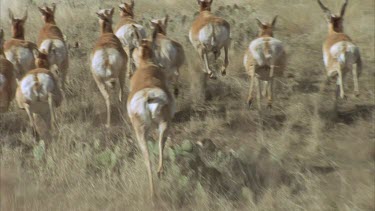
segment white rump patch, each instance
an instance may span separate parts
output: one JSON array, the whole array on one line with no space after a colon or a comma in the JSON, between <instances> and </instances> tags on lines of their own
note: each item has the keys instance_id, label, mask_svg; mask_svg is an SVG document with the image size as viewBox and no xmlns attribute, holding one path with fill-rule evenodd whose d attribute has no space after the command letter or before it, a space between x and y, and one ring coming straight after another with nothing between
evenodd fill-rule
<instances>
[{"instance_id":1,"label":"white rump patch","mask_svg":"<svg viewBox=\"0 0 375 211\"><path fill-rule=\"evenodd\" d=\"M91 66L92 70L94 74L103 78L106 78L117 77L119 73L123 67L124 63L123 61L124 59L120 53L115 49L111 48L107 48L107 49L96 50L92 57Z\"/></svg>"},{"instance_id":2,"label":"white rump patch","mask_svg":"<svg viewBox=\"0 0 375 211\"><path fill-rule=\"evenodd\" d=\"M140 117L145 122L149 124L152 120L160 118L160 111L164 105L171 103L171 115L174 116L174 102L172 98L170 101L167 95L162 89L158 88L147 88L137 92L128 103L128 114L131 118L131 116L136 115Z\"/></svg>"},{"instance_id":3,"label":"white rump patch","mask_svg":"<svg viewBox=\"0 0 375 211\"><path fill-rule=\"evenodd\" d=\"M5 84L7 80L5 76L2 74L0 74L0 89L1 89L5 88L3 87Z\"/></svg>"},{"instance_id":4,"label":"white rump patch","mask_svg":"<svg viewBox=\"0 0 375 211\"><path fill-rule=\"evenodd\" d=\"M35 67L35 61L33 51L27 48L14 46L7 51L5 53L6 58L12 63L16 70L19 74L23 73L24 74Z\"/></svg>"},{"instance_id":5,"label":"white rump patch","mask_svg":"<svg viewBox=\"0 0 375 211\"><path fill-rule=\"evenodd\" d=\"M269 37L265 38L258 38L254 40L250 43L249 50L259 66L270 65L275 63L282 55L284 51L283 46L281 41L274 38L270 38ZM268 52L270 54L265 55L266 46L266 42L268 42L269 47Z\"/></svg>"},{"instance_id":6,"label":"white rump patch","mask_svg":"<svg viewBox=\"0 0 375 211\"><path fill-rule=\"evenodd\" d=\"M39 48L40 51L44 50L48 52L48 59L51 66L52 65L56 64L60 69L63 65L63 64L67 62L68 56L68 52L67 47L66 47L64 42L60 40L56 39L47 39L49 40L44 40L41 44ZM52 45L51 49L51 53L47 51L50 49L50 45Z\"/></svg>"},{"instance_id":7,"label":"white rump patch","mask_svg":"<svg viewBox=\"0 0 375 211\"><path fill-rule=\"evenodd\" d=\"M358 60L359 56L359 48L352 43L347 41L343 41L335 44L330 48L330 53L334 59L335 57L339 63L348 65L349 66L353 65Z\"/></svg>"},{"instance_id":8,"label":"white rump patch","mask_svg":"<svg viewBox=\"0 0 375 211\"><path fill-rule=\"evenodd\" d=\"M137 38L136 33L132 25L133 25L137 28L138 32L138 33L141 37L139 38L142 39L146 38L146 32L143 26L138 24L126 24L118 29L115 34L119 39L121 41L122 45L127 47L131 49L139 46L139 41Z\"/></svg>"},{"instance_id":9,"label":"white rump patch","mask_svg":"<svg viewBox=\"0 0 375 211\"><path fill-rule=\"evenodd\" d=\"M210 48L207 50L212 50L211 48L215 47L217 49L215 50L220 50L230 39L230 31L225 27L221 25L208 24L199 31L198 37L199 41L207 47Z\"/></svg>"},{"instance_id":10,"label":"white rump patch","mask_svg":"<svg viewBox=\"0 0 375 211\"><path fill-rule=\"evenodd\" d=\"M37 100L39 96L39 100L43 101L47 101L48 93L53 91L55 87L54 81L53 80L48 74L42 73L37 73L36 76L41 86L40 90L36 91L33 87L34 87L36 83L35 76L33 75L28 75L22 79L21 83L20 81L20 86L22 94L24 95L25 99L32 101L32 102Z\"/></svg>"}]
</instances>

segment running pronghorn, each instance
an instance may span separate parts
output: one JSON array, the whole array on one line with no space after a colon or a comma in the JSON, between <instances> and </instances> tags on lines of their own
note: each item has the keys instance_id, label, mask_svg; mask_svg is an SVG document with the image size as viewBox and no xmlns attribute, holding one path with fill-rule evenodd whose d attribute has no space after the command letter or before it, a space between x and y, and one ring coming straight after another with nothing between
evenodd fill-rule
<instances>
[{"instance_id":1,"label":"running pronghorn","mask_svg":"<svg viewBox=\"0 0 375 211\"><path fill-rule=\"evenodd\" d=\"M184 50L181 44L167 37L167 32L168 16L164 17L166 18L160 19L152 19L151 23L154 29L154 33L156 33L156 38L154 52L155 59L154 62L167 72L166 73L168 84L173 84L174 93L176 97L178 94L178 83L179 71L180 67L184 64L185 60L185 55ZM138 52L136 49L134 52L134 57L137 64L138 62Z\"/></svg>"},{"instance_id":2,"label":"running pronghorn","mask_svg":"<svg viewBox=\"0 0 375 211\"><path fill-rule=\"evenodd\" d=\"M111 107L109 89L114 89L118 81L119 88L119 100L121 103L124 89L125 79L126 72L127 56L124 50L120 41L114 34L112 28L112 19L114 12L114 8L110 9L103 9L97 12L99 19L101 34L97 41L93 50L91 54L91 70L95 81L99 89L105 100L107 109L107 120L106 127L110 127L111 121Z\"/></svg>"},{"instance_id":3,"label":"running pronghorn","mask_svg":"<svg viewBox=\"0 0 375 211\"><path fill-rule=\"evenodd\" d=\"M51 65L57 65L58 69L58 74L61 82L62 90L65 90L65 82L68 69L69 65L68 53L68 49L62 32L56 24L55 19L55 14L56 6L53 2L52 7L45 6L41 8L38 7L42 15L43 19L45 23L39 34L37 43L39 47L39 51L43 51L43 50L47 51L49 63ZM46 50L51 49L48 51Z\"/></svg>"},{"instance_id":4,"label":"running pronghorn","mask_svg":"<svg viewBox=\"0 0 375 211\"><path fill-rule=\"evenodd\" d=\"M37 50L37 46L33 43L25 40L25 28L24 26L27 19L27 9L22 18L15 18L11 10L9 8L9 17L11 21L12 27L12 38L6 42L5 41L4 47L4 51L5 55L9 61L13 64L15 70L15 74L18 79L21 79L24 74L28 71L35 68L34 54L34 50Z\"/></svg>"},{"instance_id":5,"label":"running pronghorn","mask_svg":"<svg viewBox=\"0 0 375 211\"><path fill-rule=\"evenodd\" d=\"M130 82L130 93L128 97L127 107L128 113L135 131L140 148L144 157L148 175L151 194L153 197L154 193L153 178L151 168L151 163L146 138L153 125L158 126L159 138L159 158L158 175L159 177L163 170L163 151L167 138L170 126L175 110L175 106L173 97L168 88L167 79L163 70L158 65L154 63L153 49L156 44L156 33L153 33L153 37L151 42L147 40L142 40L139 49L139 65Z\"/></svg>"},{"instance_id":6,"label":"running pronghorn","mask_svg":"<svg viewBox=\"0 0 375 211\"><path fill-rule=\"evenodd\" d=\"M134 0L129 3L122 3L119 5L120 13L120 19L115 28L115 34L120 40L126 52L129 57L128 65L129 75L130 77L134 72L135 68L134 66L134 62L132 57L134 49L139 46L139 41L146 37L146 32L143 26L137 23L134 19Z\"/></svg>"},{"instance_id":7,"label":"running pronghorn","mask_svg":"<svg viewBox=\"0 0 375 211\"><path fill-rule=\"evenodd\" d=\"M4 32L1 28L0 33L0 113L2 113L8 111L10 103L14 98L15 95L16 85L17 87L13 64L5 58L5 55L3 50L4 38Z\"/></svg>"},{"instance_id":8,"label":"running pronghorn","mask_svg":"<svg viewBox=\"0 0 375 211\"><path fill-rule=\"evenodd\" d=\"M37 68L29 71L26 74L19 83L16 93L16 99L19 107L26 110L28 116L30 121L30 124L35 134L40 135L44 138L49 139L50 134L50 130L54 128L56 121L55 108L61 106L62 96L58 82L56 71L57 65L50 66L48 59L49 58L46 50L43 51L38 53L35 63ZM49 70L50 67L55 69Z\"/></svg>"},{"instance_id":9,"label":"running pronghorn","mask_svg":"<svg viewBox=\"0 0 375 211\"><path fill-rule=\"evenodd\" d=\"M268 101L268 107L271 108L272 106L273 94L273 80L275 76L281 75L286 63L286 56L283 45L281 41L273 37L273 30L276 23L277 15L271 23L263 23L258 19L256 19L259 27L259 31L258 38L252 41L246 51L244 58L244 65L251 79L250 82L248 101L249 106L251 106L253 101L253 90L255 83L258 89L257 95L258 101L258 106L260 110L261 86L261 81L265 82L264 85L265 95L267 95Z\"/></svg>"},{"instance_id":10,"label":"running pronghorn","mask_svg":"<svg viewBox=\"0 0 375 211\"><path fill-rule=\"evenodd\" d=\"M323 45L323 52L324 62L326 69L328 78L336 78L337 82L337 88L336 97L345 98L343 80L347 72L352 71L354 83L354 91L356 96L360 95L359 94L358 76L359 76L362 70L362 63L359 48L354 44L349 36L344 33L343 26L343 19L348 1L346 0L342 7L340 15L335 15L325 6L324 6L320 0L318 0L319 5L325 14L328 25L328 35Z\"/></svg>"},{"instance_id":11,"label":"running pronghorn","mask_svg":"<svg viewBox=\"0 0 375 211\"><path fill-rule=\"evenodd\" d=\"M225 55L224 62L223 66L221 70L222 75L226 75L226 70L229 63L228 55L228 51L230 44L230 26L228 22L221 18L216 16L211 13L211 5L214 0L198 0L198 4L200 5L200 13L196 19L193 23L189 33L189 37L191 42L196 49L199 53L201 59L205 66L205 71L209 76L211 78L216 78L215 73L210 68L208 60L208 55L211 51L217 60L221 53L220 51L224 46L224 51Z\"/></svg>"}]
</instances>

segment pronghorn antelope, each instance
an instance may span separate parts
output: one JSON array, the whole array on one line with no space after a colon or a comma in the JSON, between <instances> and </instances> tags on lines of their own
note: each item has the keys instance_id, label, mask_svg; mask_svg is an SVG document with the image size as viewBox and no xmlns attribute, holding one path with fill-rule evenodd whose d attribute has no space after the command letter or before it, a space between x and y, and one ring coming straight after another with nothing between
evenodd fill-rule
<instances>
[{"instance_id":1,"label":"pronghorn antelope","mask_svg":"<svg viewBox=\"0 0 375 211\"><path fill-rule=\"evenodd\" d=\"M93 50L91 54L91 70L95 81L99 89L105 100L107 109L107 121L106 126L110 128L111 118L111 107L109 89L114 89L118 81L119 88L119 100L121 103L124 89L125 79L126 72L127 56L124 50L120 41L114 34L112 28L112 19L114 11L114 8L110 9L103 9L98 12L97 13L101 30L101 34L97 41Z\"/></svg>"},{"instance_id":2,"label":"pronghorn antelope","mask_svg":"<svg viewBox=\"0 0 375 211\"><path fill-rule=\"evenodd\" d=\"M344 88L343 83L343 79L348 71L352 71L354 83L354 92L357 97L359 93L358 77L362 70L362 63L359 48L354 44L349 36L344 33L343 26L343 19L348 1L346 0L342 7L340 15L335 15L325 6L324 6L320 0L318 0L319 5L325 14L328 25L328 35L323 45L323 52L324 62L326 69L328 78L336 78L337 88L336 97L345 98Z\"/></svg>"},{"instance_id":3,"label":"pronghorn antelope","mask_svg":"<svg viewBox=\"0 0 375 211\"><path fill-rule=\"evenodd\" d=\"M216 16L211 13L211 5L214 0L198 0L198 4L200 5L200 13L196 19L193 23L189 33L189 39L200 55L201 59L205 66L205 71L209 76L211 78L216 78L215 73L210 68L208 60L208 53L212 52L216 59L220 56L222 47L224 49L225 57L223 66L221 70L222 75L225 75L228 64L229 64L228 51L230 44L230 26L228 22L221 18Z\"/></svg>"},{"instance_id":4,"label":"pronghorn antelope","mask_svg":"<svg viewBox=\"0 0 375 211\"><path fill-rule=\"evenodd\" d=\"M5 58L4 51L3 52L4 36L4 32L1 28L0 33L0 113L8 111L10 103L14 98L17 84L16 85L16 81L13 64Z\"/></svg>"},{"instance_id":5,"label":"pronghorn antelope","mask_svg":"<svg viewBox=\"0 0 375 211\"><path fill-rule=\"evenodd\" d=\"M268 107L271 108L272 106L273 94L273 80L274 76L281 75L285 65L286 60L286 56L283 45L281 41L273 37L273 29L276 23L277 15L271 23L263 23L258 19L256 19L259 27L259 33L257 38L251 42L245 54L244 59L244 65L251 79L250 82L248 101L249 106L251 106L253 99L253 89L255 84L258 89L257 97L258 99L258 105L260 110L261 86L261 81L264 81L264 89L268 99Z\"/></svg>"},{"instance_id":6,"label":"pronghorn antelope","mask_svg":"<svg viewBox=\"0 0 375 211\"><path fill-rule=\"evenodd\" d=\"M120 13L120 19L115 28L115 34L120 40L126 52L129 57L128 65L129 75L130 77L134 72L134 62L132 56L134 49L139 46L139 41L146 37L146 32L143 26L137 23L134 19L134 0L131 0L130 4L128 3L122 3L119 5Z\"/></svg>"},{"instance_id":7,"label":"pronghorn antelope","mask_svg":"<svg viewBox=\"0 0 375 211\"><path fill-rule=\"evenodd\" d=\"M128 97L127 106L128 113L135 131L139 145L144 157L149 179L151 195L154 195L153 179L151 169L151 161L150 161L146 138L153 125L157 125L159 133L159 158L158 175L159 177L163 170L163 149L166 142L169 129L175 110L175 106L173 96L169 91L164 71L159 66L153 62L153 55L155 43L156 33L153 34L152 42L146 40L142 40L139 50L139 65L130 82L130 93Z\"/></svg>"},{"instance_id":8,"label":"pronghorn antelope","mask_svg":"<svg viewBox=\"0 0 375 211\"><path fill-rule=\"evenodd\" d=\"M150 21L154 29L154 33L156 33L156 39L154 49L154 62L160 66L160 67L166 71L166 73L168 84L173 83L174 93L176 97L178 94L178 83L179 71L180 67L184 64L185 60L185 55L184 50L181 44L167 37L167 32L168 16L164 17L166 18L160 19L154 19ZM138 51L139 50L135 49L133 58L135 58L136 64L139 62L138 55Z\"/></svg>"},{"instance_id":9,"label":"pronghorn antelope","mask_svg":"<svg viewBox=\"0 0 375 211\"><path fill-rule=\"evenodd\" d=\"M4 53L7 58L13 65L16 72L15 72L17 79L21 79L24 74L28 71L35 68L34 54L34 50L37 50L37 46L33 43L25 40L25 28L24 26L27 19L27 9L22 18L15 18L11 10L9 8L9 17L11 21L12 27L12 38L6 42L5 41L4 48Z\"/></svg>"},{"instance_id":10,"label":"pronghorn antelope","mask_svg":"<svg viewBox=\"0 0 375 211\"><path fill-rule=\"evenodd\" d=\"M42 52L39 52L35 61L37 68L28 72L19 83L16 93L16 100L19 107L25 109L29 118L30 124L33 130L37 135L41 135L49 140L50 130L54 128L56 122L55 113L55 108L60 106L62 101L62 95L59 86L56 73L55 73L57 66L53 64L51 71L49 69L50 65L48 61L48 56L47 51L43 50Z\"/></svg>"},{"instance_id":11,"label":"pronghorn antelope","mask_svg":"<svg viewBox=\"0 0 375 211\"><path fill-rule=\"evenodd\" d=\"M48 60L50 65L57 65L59 72L58 72L61 83L62 90L65 90L65 82L68 69L69 65L68 53L68 49L62 32L56 24L55 20L55 16L56 4L53 3L51 7L46 6L42 7L38 7L38 8L42 15L43 19L45 23L40 32L38 38L37 44L39 47L39 51L46 51L48 55Z\"/></svg>"}]
</instances>

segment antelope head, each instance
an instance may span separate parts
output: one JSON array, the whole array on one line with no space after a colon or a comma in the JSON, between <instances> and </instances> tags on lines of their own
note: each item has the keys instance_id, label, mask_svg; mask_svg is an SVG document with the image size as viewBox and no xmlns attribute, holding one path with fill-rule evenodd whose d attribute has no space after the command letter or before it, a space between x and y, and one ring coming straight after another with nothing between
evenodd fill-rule
<instances>
[{"instance_id":1,"label":"antelope head","mask_svg":"<svg viewBox=\"0 0 375 211\"><path fill-rule=\"evenodd\" d=\"M277 17L276 15L271 23L265 23L261 21L257 18L256 19L259 28L259 32L258 36L260 37L264 36L268 36L273 37L273 30L275 26L277 19L278 15Z\"/></svg>"},{"instance_id":2,"label":"antelope head","mask_svg":"<svg viewBox=\"0 0 375 211\"><path fill-rule=\"evenodd\" d=\"M28 15L27 10L25 10L24 15L22 18L15 18L12 11L9 9L8 8L9 13L9 17L12 25L12 36L13 38L24 39L25 30L24 29L24 25L27 19Z\"/></svg>"},{"instance_id":3,"label":"antelope head","mask_svg":"<svg viewBox=\"0 0 375 211\"><path fill-rule=\"evenodd\" d=\"M213 1L214 0L197 0L199 5L200 5L200 9L201 13L203 11L211 11L211 5Z\"/></svg>"},{"instance_id":4,"label":"antelope head","mask_svg":"<svg viewBox=\"0 0 375 211\"><path fill-rule=\"evenodd\" d=\"M343 32L343 18L345 14L346 9L348 2L348 0L345 0L345 1L341 9L340 15L333 14L321 1L322 0L317 0L320 6L324 13L326 21L328 22L329 29L335 32Z\"/></svg>"},{"instance_id":5,"label":"antelope head","mask_svg":"<svg viewBox=\"0 0 375 211\"><path fill-rule=\"evenodd\" d=\"M102 9L100 10L96 13L99 18L99 23L101 27L102 33L113 33L112 26L112 19L114 12L114 8L110 8L112 9Z\"/></svg>"},{"instance_id":6,"label":"antelope head","mask_svg":"<svg viewBox=\"0 0 375 211\"><path fill-rule=\"evenodd\" d=\"M120 12L120 16L123 17L129 17L134 18L134 0L130 0L132 1L129 3L125 3L125 2L120 4L119 6Z\"/></svg>"},{"instance_id":7,"label":"antelope head","mask_svg":"<svg viewBox=\"0 0 375 211\"><path fill-rule=\"evenodd\" d=\"M166 17L162 19L155 19L151 20L151 23L153 27L156 32L156 33L160 33L164 35L168 34L167 33L167 28L169 17L167 14Z\"/></svg>"},{"instance_id":8,"label":"antelope head","mask_svg":"<svg viewBox=\"0 0 375 211\"><path fill-rule=\"evenodd\" d=\"M42 17L45 23L48 23L55 24L55 20L54 17L56 8L56 4L54 3L53 2L49 8L46 4L42 7L38 7L38 8L42 15Z\"/></svg>"}]
</instances>

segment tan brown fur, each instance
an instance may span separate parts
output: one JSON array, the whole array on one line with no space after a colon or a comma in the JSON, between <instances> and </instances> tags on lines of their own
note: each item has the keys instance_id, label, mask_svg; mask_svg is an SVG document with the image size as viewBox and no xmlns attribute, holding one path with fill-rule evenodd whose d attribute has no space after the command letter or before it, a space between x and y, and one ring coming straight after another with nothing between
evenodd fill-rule
<instances>
[{"instance_id":1,"label":"tan brown fur","mask_svg":"<svg viewBox=\"0 0 375 211\"><path fill-rule=\"evenodd\" d=\"M205 66L203 71L207 73L211 79L216 79L215 72L217 71L212 71L209 64L208 57L208 53L213 53L215 57L215 61L220 55L221 49L224 48L224 61L223 65L221 69L221 73L223 76L226 75L226 71L229 64L229 49L231 40L230 37L230 25L227 21L222 18L215 16L211 11L211 5L214 0L198 0L198 4L200 5L200 12L197 18L193 22L189 32L189 38L191 42L200 55L201 60ZM219 34L215 34L215 28L219 28L217 27L221 28ZM222 38L221 42L216 42L218 36ZM211 28L211 34L208 34L208 28ZM203 37L199 37L201 32L203 33Z\"/></svg>"},{"instance_id":2,"label":"tan brown fur","mask_svg":"<svg viewBox=\"0 0 375 211\"><path fill-rule=\"evenodd\" d=\"M349 0L346 0L342 6L341 10L340 15L334 15L320 0L316 0L325 14L325 18L328 24L328 34L323 44L323 53L324 61L328 79L332 78L336 78L337 87L336 98L339 96L342 98L345 98L343 81L345 76L347 72L352 71L354 83L354 92L357 97L359 93L358 77L362 70L362 62L358 47L353 43L351 39L348 35L344 33L344 28L343 23L345 11ZM338 49L341 49L338 54ZM347 60L350 60L349 64Z\"/></svg>"},{"instance_id":3,"label":"tan brown fur","mask_svg":"<svg viewBox=\"0 0 375 211\"><path fill-rule=\"evenodd\" d=\"M257 87L258 108L261 109L260 102L261 95L267 95L268 99L268 107L271 108L273 100L273 78L282 76L286 66L287 57L284 49L280 57L276 59L272 59L273 63L268 64L264 65L259 65L257 61L251 51L249 46L245 53L244 61L244 65L247 72L250 78L250 83L249 94L247 102L251 107L253 100L253 88ZM272 55L272 48L271 44L273 37L273 29L277 19L277 15L271 23L263 23L258 19L256 19L258 24L259 30L258 36L255 40L259 40L259 38L262 38L263 44L263 55ZM260 92L262 80L265 83L263 93ZM265 60L268 61L267 57ZM252 45L252 41L250 45Z\"/></svg>"},{"instance_id":4,"label":"tan brown fur","mask_svg":"<svg viewBox=\"0 0 375 211\"><path fill-rule=\"evenodd\" d=\"M37 45L29 41L25 41L25 28L24 26L26 22L28 15L26 10L22 18L15 18L12 11L9 8L9 17L11 21L12 27L12 38L6 41L3 47L4 51L8 58L13 64L15 72L16 77L19 79L28 71L35 68L34 63L34 58L33 51L38 50ZM25 50L28 51L30 57L27 57L19 58L19 55L25 55ZM32 62L28 64L21 64L20 61L27 59ZM24 53L19 53L22 51Z\"/></svg>"},{"instance_id":5,"label":"tan brown fur","mask_svg":"<svg viewBox=\"0 0 375 211\"><path fill-rule=\"evenodd\" d=\"M119 100L121 103L124 89L125 81L126 70L126 65L128 58L124 50L120 41L113 32L112 25L112 19L114 11L114 8L111 9L103 9L96 13L98 15L99 19L101 34L97 41L91 54L91 70L95 81L105 101L107 109L107 120L106 127L110 127L111 123L111 105L109 91L108 89L113 89L117 80L119 83ZM120 69L117 67L113 67L108 58L108 50L115 50L113 51L119 53L121 58L118 58L115 62L119 62L119 59L123 60ZM97 71L103 71L101 67L96 67L95 65L99 61L103 61L105 69L111 69L111 76L104 76L100 75ZM100 51L104 52L101 56L95 57L96 53Z\"/></svg>"},{"instance_id":6,"label":"tan brown fur","mask_svg":"<svg viewBox=\"0 0 375 211\"><path fill-rule=\"evenodd\" d=\"M159 155L158 176L160 177L163 170L163 151L167 138L169 129L173 116L174 102L173 97L168 90L165 73L153 61L153 54L154 50L156 33L154 33L152 43L146 40L143 40L139 49L140 57L140 63L131 80L127 106L128 110L128 114L130 118L137 137L138 143L144 158L148 176L151 196L155 196L154 189L151 163L146 139L148 132L154 124L158 126L159 136ZM151 92L155 93L156 89L167 95L167 102L159 103L161 107L160 112L157 112L154 117L154 111L149 110L148 104L153 102L154 98L150 97ZM141 101L145 107L145 110L140 109L137 105L136 109L132 103L134 103ZM143 96L139 96L133 101L134 96L144 90Z\"/></svg>"},{"instance_id":7,"label":"tan brown fur","mask_svg":"<svg viewBox=\"0 0 375 211\"><path fill-rule=\"evenodd\" d=\"M230 24L227 21L220 17L218 17L213 14L209 11L202 11L194 21L192 24L191 30L193 35L194 39L197 39L200 28L201 29L205 26L210 23L214 23L226 26L228 28L230 28Z\"/></svg>"},{"instance_id":8,"label":"tan brown fur","mask_svg":"<svg viewBox=\"0 0 375 211\"><path fill-rule=\"evenodd\" d=\"M6 81L7 82L3 85L3 89L0 89L0 102L1 100L0 107L0 113L8 111L11 102L14 98L17 84L16 86L16 78L14 74L14 68L12 63L8 61L5 57L0 55L0 74L4 76Z\"/></svg>"}]
</instances>

